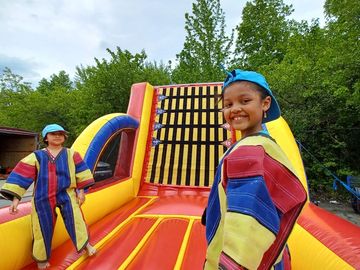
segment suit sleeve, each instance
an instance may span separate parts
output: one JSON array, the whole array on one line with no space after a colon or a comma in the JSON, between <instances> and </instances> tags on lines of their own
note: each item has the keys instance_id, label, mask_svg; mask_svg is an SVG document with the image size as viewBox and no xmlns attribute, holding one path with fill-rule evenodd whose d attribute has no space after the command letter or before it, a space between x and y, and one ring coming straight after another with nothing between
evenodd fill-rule
<instances>
[{"instance_id":1,"label":"suit sleeve","mask_svg":"<svg viewBox=\"0 0 360 270\"><path fill-rule=\"evenodd\" d=\"M79 153L75 151L73 155L73 157L75 165L75 175L78 189L84 189L89 187L93 185L94 183L93 175L87 165L84 161Z\"/></svg>"},{"instance_id":2,"label":"suit sleeve","mask_svg":"<svg viewBox=\"0 0 360 270\"><path fill-rule=\"evenodd\" d=\"M21 199L25 192L36 179L37 175L37 169L36 164L37 160L35 154L33 153L24 158L16 165L14 169L10 174L5 183L2 187L0 192L2 196L9 200L13 200L14 197Z\"/></svg>"}]
</instances>

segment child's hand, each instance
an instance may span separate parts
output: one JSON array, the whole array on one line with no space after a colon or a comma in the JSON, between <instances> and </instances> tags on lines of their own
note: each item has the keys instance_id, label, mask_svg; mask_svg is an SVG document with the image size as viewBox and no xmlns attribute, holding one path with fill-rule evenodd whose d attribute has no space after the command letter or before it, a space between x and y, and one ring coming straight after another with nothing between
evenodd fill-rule
<instances>
[{"instance_id":1,"label":"child's hand","mask_svg":"<svg viewBox=\"0 0 360 270\"><path fill-rule=\"evenodd\" d=\"M9 208L9 210L10 214L14 214L13 215L18 213L18 209L17 208L19 203L19 199L15 197L14 197L12 202Z\"/></svg>"},{"instance_id":2,"label":"child's hand","mask_svg":"<svg viewBox=\"0 0 360 270\"><path fill-rule=\"evenodd\" d=\"M82 189L78 190L77 195L77 202L79 205L80 207L85 201L85 196L84 191L85 190Z\"/></svg>"}]
</instances>

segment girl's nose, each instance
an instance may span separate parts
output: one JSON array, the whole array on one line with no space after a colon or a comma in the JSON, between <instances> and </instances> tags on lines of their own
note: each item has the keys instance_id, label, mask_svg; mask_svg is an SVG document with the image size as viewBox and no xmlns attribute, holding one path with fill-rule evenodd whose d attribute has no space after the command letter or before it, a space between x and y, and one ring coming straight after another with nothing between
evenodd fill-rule
<instances>
[{"instance_id":1,"label":"girl's nose","mask_svg":"<svg viewBox=\"0 0 360 270\"><path fill-rule=\"evenodd\" d=\"M241 106L237 105L238 106L234 106L230 109L233 109L231 110L233 113L237 113L241 111L242 110Z\"/></svg>"}]
</instances>

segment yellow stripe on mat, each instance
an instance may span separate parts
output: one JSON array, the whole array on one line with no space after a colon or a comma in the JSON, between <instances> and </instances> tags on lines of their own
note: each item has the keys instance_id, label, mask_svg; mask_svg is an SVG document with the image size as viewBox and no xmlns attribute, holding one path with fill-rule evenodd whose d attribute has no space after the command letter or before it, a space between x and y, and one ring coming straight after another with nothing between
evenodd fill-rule
<instances>
[{"instance_id":1,"label":"yellow stripe on mat","mask_svg":"<svg viewBox=\"0 0 360 270\"><path fill-rule=\"evenodd\" d=\"M126 268L131 262L139 252L141 249L145 244L153 232L161 222L163 219L164 218L159 218L161 219L158 219L144 236L137 246L136 247L130 254L120 267L117 269L126 269Z\"/></svg>"},{"instance_id":2,"label":"yellow stripe on mat","mask_svg":"<svg viewBox=\"0 0 360 270\"><path fill-rule=\"evenodd\" d=\"M182 261L183 263L184 256L187 246L190 236L190 234L193 224L195 220L195 218L190 218L190 220L185 234L183 240L179 253L177 258L176 265L175 263L174 269L181 269Z\"/></svg>"},{"instance_id":3,"label":"yellow stripe on mat","mask_svg":"<svg viewBox=\"0 0 360 270\"><path fill-rule=\"evenodd\" d=\"M175 218L190 219L199 220L202 218L198 216L183 215L171 214L170 215L166 214L140 214L135 216L137 217L135 218L164 218L162 219L169 218Z\"/></svg>"}]
</instances>

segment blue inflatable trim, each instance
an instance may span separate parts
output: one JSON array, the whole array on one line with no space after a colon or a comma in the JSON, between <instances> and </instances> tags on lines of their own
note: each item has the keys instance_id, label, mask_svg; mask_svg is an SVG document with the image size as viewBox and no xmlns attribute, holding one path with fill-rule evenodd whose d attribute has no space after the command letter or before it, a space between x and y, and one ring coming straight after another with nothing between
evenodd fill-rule
<instances>
[{"instance_id":1,"label":"blue inflatable trim","mask_svg":"<svg viewBox=\"0 0 360 270\"><path fill-rule=\"evenodd\" d=\"M84 157L84 159L91 171L94 171L95 164L103 148L111 136L115 133L122 129L127 128L131 128L135 129L139 126L139 122L135 119L130 116L126 115L120 115L111 119L103 125L94 137L91 142Z\"/></svg>"}]
</instances>

